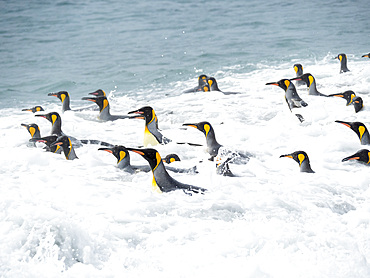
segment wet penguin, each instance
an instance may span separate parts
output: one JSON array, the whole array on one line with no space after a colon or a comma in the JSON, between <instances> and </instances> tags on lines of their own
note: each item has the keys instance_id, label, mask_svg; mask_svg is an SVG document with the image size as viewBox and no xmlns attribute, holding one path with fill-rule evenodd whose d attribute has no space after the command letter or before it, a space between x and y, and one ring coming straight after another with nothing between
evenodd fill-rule
<instances>
[{"instance_id":1,"label":"wet penguin","mask_svg":"<svg viewBox=\"0 0 370 278\"><path fill-rule=\"evenodd\" d=\"M365 57L370 58L370 53L362 55L362 57Z\"/></svg>"},{"instance_id":2,"label":"wet penguin","mask_svg":"<svg viewBox=\"0 0 370 278\"><path fill-rule=\"evenodd\" d=\"M338 120L334 122L336 122L344 125L348 127L354 131L360 140L362 146L363 145L370 145L370 135L367 128L366 127L362 122L347 122Z\"/></svg>"},{"instance_id":3,"label":"wet penguin","mask_svg":"<svg viewBox=\"0 0 370 278\"><path fill-rule=\"evenodd\" d=\"M108 99L104 96L100 96L95 98L91 97L85 97L81 99L91 101L97 104L99 108L99 114L98 118L102 121L114 121L120 119L126 119L130 117L126 115L114 115L110 114L110 107Z\"/></svg>"},{"instance_id":4,"label":"wet penguin","mask_svg":"<svg viewBox=\"0 0 370 278\"><path fill-rule=\"evenodd\" d=\"M217 83L216 79L213 77L209 77L207 80L208 85L210 85L206 88L208 89L208 87L210 91L218 91L224 94L225 95L240 94L237 92L225 92L220 90ZM203 89L204 91L206 87L204 87Z\"/></svg>"},{"instance_id":5,"label":"wet penguin","mask_svg":"<svg viewBox=\"0 0 370 278\"><path fill-rule=\"evenodd\" d=\"M169 155L165 155L167 156L163 158L163 162L167 163L168 164L169 164L176 161L181 161L178 155L176 154L167 154Z\"/></svg>"},{"instance_id":6,"label":"wet penguin","mask_svg":"<svg viewBox=\"0 0 370 278\"><path fill-rule=\"evenodd\" d=\"M131 117L131 118L135 118L144 119L145 121L144 137L143 144L145 148L149 145L154 146L160 144L166 144L170 142L171 142L171 140L163 136L159 130L158 129L158 120L155 113L153 108L149 106L145 106L141 108L133 111L131 111L127 114L138 114L138 116Z\"/></svg>"},{"instance_id":7,"label":"wet penguin","mask_svg":"<svg viewBox=\"0 0 370 278\"><path fill-rule=\"evenodd\" d=\"M78 159L78 158L74 150L73 145L70 138L68 136L64 135L59 137L58 137L56 141L51 144L50 147L57 146L61 146L63 150L65 156L67 160L71 160Z\"/></svg>"},{"instance_id":8,"label":"wet penguin","mask_svg":"<svg viewBox=\"0 0 370 278\"><path fill-rule=\"evenodd\" d=\"M370 151L367 149L362 149L360 150L354 154L343 159L342 158L342 162L348 161L351 160L355 160L361 163L363 163L367 165L370 165Z\"/></svg>"},{"instance_id":9,"label":"wet penguin","mask_svg":"<svg viewBox=\"0 0 370 278\"><path fill-rule=\"evenodd\" d=\"M290 154L282 155L280 157L286 157L291 158L297 162L299 164L300 168L300 172L313 173L315 173L311 168L309 159L307 154L303 151L297 151Z\"/></svg>"},{"instance_id":10,"label":"wet penguin","mask_svg":"<svg viewBox=\"0 0 370 278\"><path fill-rule=\"evenodd\" d=\"M33 113L37 112L44 111L43 107L41 106L34 106L34 107L26 109L22 109L22 111L29 111Z\"/></svg>"},{"instance_id":11,"label":"wet penguin","mask_svg":"<svg viewBox=\"0 0 370 278\"><path fill-rule=\"evenodd\" d=\"M31 139L34 138L40 138L41 136L40 130L38 125L33 123L34 124L23 124L22 122L21 126L25 127L30 134L31 135ZM31 142L27 145L30 147L36 147L36 146L35 142Z\"/></svg>"},{"instance_id":12,"label":"wet penguin","mask_svg":"<svg viewBox=\"0 0 370 278\"><path fill-rule=\"evenodd\" d=\"M151 168L147 165L141 165L137 166L131 165L129 152L124 146L120 145L116 145L116 146L109 148L101 148L97 149L100 150L105 151L114 155L117 159L117 166L119 169L123 169L123 170L132 174L141 171L147 172L151 171ZM166 169L173 172L180 173L196 173L196 167L195 167L188 169L184 169L166 166L165 167ZM175 157L179 157L175 154L170 154L172 155L168 155L168 157ZM165 159L162 160L165 162Z\"/></svg>"},{"instance_id":13,"label":"wet penguin","mask_svg":"<svg viewBox=\"0 0 370 278\"><path fill-rule=\"evenodd\" d=\"M195 186L182 183L176 180L169 175L164 166L163 161L161 157L158 152L154 149L150 148L143 149L127 148L128 150L136 153L140 155L147 160L149 164L152 171L153 175L152 185L154 190L158 192L170 192L176 190L183 190L187 194L192 195L192 193L205 193L207 190L203 188Z\"/></svg>"},{"instance_id":14,"label":"wet penguin","mask_svg":"<svg viewBox=\"0 0 370 278\"><path fill-rule=\"evenodd\" d=\"M340 73L342 73L350 71L347 66L347 58L346 54L342 53L341 54L337 54L339 55L334 58L337 59L340 61Z\"/></svg>"},{"instance_id":15,"label":"wet penguin","mask_svg":"<svg viewBox=\"0 0 370 278\"><path fill-rule=\"evenodd\" d=\"M70 110L71 110L70 105L70 97L68 92L66 91L60 91L56 93L49 93L48 96L53 96L58 98L62 103L62 112L64 112Z\"/></svg>"},{"instance_id":16,"label":"wet penguin","mask_svg":"<svg viewBox=\"0 0 370 278\"><path fill-rule=\"evenodd\" d=\"M306 84L309 89L308 94L310 95L319 96L323 96L327 97L327 95L321 93L317 90L315 78L309 73L307 73L298 77L290 79L290 80L294 81L293 80L303 81Z\"/></svg>"},{"instance_id":17,"label":"wet penguin","mask_svg":"<svg viewBox=\"0 0 370 278\"><path fill-rule=\"evenodd\" d=\"M30 139L29 141L34 143L36 142L40 142L45 144L45 146L44 148L46 151L55 153L60 154L63 150L59 145L55 145L51 146L58 138L59 137L55 135L52 135L48 136L36 138L36 137Z\"/></svg>"},{"instance_id":18,"label":"wet penguin","mask_svg":"<svg viewBox=\"0 0 370 278\"><path fill-rule=\"evenodd\" d=\"M296 77L301 77L299 76L303 75L303 66L300 64L295 64L294 63L293 68L296 74ZM296 84L296 86L305 85L306 83L304 81L297 79Z\"/></svg>"},{"instance_id":19,"label":"wet penguin","mask_svg":"<svg viewBox=\"0 0 370 278\"><path fill-rule=\"evenodd\" d=\"M332 97L340 97L346 100L347 101L346 106L350 105L351 103L352 105L353 100L356 96L356 95L352 90L348 90L342 93L336 94L331 94L327 96Z\"/></svg>"},{"instance_id":20,"label":"wet penguin","mask_svg":"<svg viewBox=\"0 0 370 278\"><path fill-rule=\"evenodd\" d=\"M203 74L198 77L198 86L195 87L191 89L189 89L183 92L184 93L190 93L194 92L203 91L203 86L207 83L207 79L208 79L207 75L206 75Z\"/></svg>"},{"instance_id":21,"label":"wet penguin","mask_svg":"<svg viewBox=\"0 0 370 278\"><path fill-rule=\"evenodd\" d=\"M290 80L286 79L281 79L280 81L276 82L265 83L267 84L265 85L273 85L278 86L284 90L285 92L285 99L291 112L293 108L297 108L306 107L308 104L300 98L293 83ZM295 114L300 121L301 122L305 121L301 114Z\"/></svg>"},{"instance_id":22,"label":"wet penguin","mask_svg":"<svg viewBox=\"0 0 370 278\"><path fill-rule=\"evenodd\" d=\"M356 114L357 113L362 110L363 106L363 101L361 97L357 96L353 98L352 102L354 106L355 110Z\"/></svg>"}]
</instances>

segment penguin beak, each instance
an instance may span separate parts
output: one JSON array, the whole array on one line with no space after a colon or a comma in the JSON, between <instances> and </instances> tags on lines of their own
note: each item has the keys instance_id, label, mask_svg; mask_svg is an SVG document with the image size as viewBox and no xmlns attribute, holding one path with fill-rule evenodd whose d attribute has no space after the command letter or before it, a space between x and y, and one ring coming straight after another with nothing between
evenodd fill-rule
<instances>
[{"instance_id":1,"label":"penguin beak","mask_svg":"<svg viewBox=\"0 0 370 278\"><path fill-rule=\"evenodd\" d=\"M129 114L144 114L144 112L139 110L134 110L136 111L131 111L127 113Z\"/></svg>"},{"instance_id":2,"label":"penguin beak","mask_svg":"<svg viewBox=\"0 0 370 278\"><path fill-rule=\"evenodd\" d=\"M350 124L347 122L336 120L335 122L342 124L350 128L351 128Z\"/></svg>"},{"instance_id":3,"label":"penguin beak","mask_svg":"<svg viewBox=\"0 0 370 278\"><path fill-rule=\"evenodd\" d=\"M91 101L96 103L96 98L84 97L83 96L82 100L86 100Z\"/></svg>"},{"instance_id":4,"label":"penguin beak","mask_svg":"<svg viewBox=\"0 0 370 278\"><path fill-rule=\"evenodd\" d=\"M282 155L278 158L287 157L293 159L292 155L290 154L285 154L287 155Z\"/></svg>"},{"instance_id":5,"label":"penguin beak","mask_svg":"<svg viewBox=\"0 0 370 278\"><path fill-rule=\"evenodd\" d=\"M50 147L52 147L56 145L60 146L61 144L62 146L63 142L56 141L54 142L51 144L50 143ZM41 142L42 142L42 141L41 140Z\"/></svg>"},{"instance_id":6,"label":"penguin beak","mask_svg":"<svg viewBox=\"0 0 370 278\"><path fill-rule=\"evenodd\" d=\"M22 122L21 126L28 128L28 125L27 124L23 124Z\"/></svg>"},{"instance_id":7,"label":"penguin beak","mask_svg":"<svg viewBox=\"0 0 370 278\"><path fill-rule=\"evenodd\" d=\"M186 123L182 125L184 126L188 126L198 129L198 128L197 124L190 123Z\"/></svg>"},{"instance_id":8,"label":"penguin beak","mask_svg":"<svg viewBox=\"0 0 370 278\"><path fill-rule=\"evenodd\" d=\"M276 82L270 82L265 84L266 85L273 85L278 86L280 85Z\"/></svg>"},{"instance_id":9,"label":"penguin beak","mask_svg":"<svg viewBox=\"0 0 370 278\"><path fill-rule=\"evenodd\" d=\"M112 154L113 153L112 149L108 148L99 148L98 150L106 151L107 152Z\"/></svg>"},{"instance_id":10,"label":"penguin beak","mask_svg":"<svg viewBox=\"0 0 370 278\"><path fill-rule=\"evenodd\" d=\"M301 77L298 77L290 79L292 81L296 81L294 80L301 81L302 81L302 78Z\"/></svg>"},{"instance_id":11,"label":"penguin beak","mask_svg":"<svg viewBox=\"0 0 370 278\"><path fill-rule=\"evenodd\" d=\"M57 94L55 93L49 93L48 96L53 96L57 97Z\"/></svg>"},{"instance_id":12,"label":"penguin beak","mask_svg":"<svg viewBox=\"0 0 370 278\"><path fill-rule=\"evenodd\" d=\"M369 54L366 54L361 57L368 57L369 59Z\"/></svg>"},{"instance_id":13,"label":"penguin beak","mask_svg":"<svg viewBox=\"0 0 370 278\"><path fill-rule=\"evenodd\" d=\"M128 119L145 119L145 117L140 115L135 115L133 116L132 116ZM130 114L129 112L128 114Z\"/></svg>"},{"instance_id":14,"label":"penguin beak","mask_svg":"<svg viewBox=\"0 0 370 278\"><path fill-rule=\"evenodd\" d=\"M356 154L349 156L343 159L342 158L342 162L348 161L351 160L359 160L360 158L357 154L356 152Z\"/></svg>"},{"instance_id":15,"label":"penguin beak","mask_svg":"<svg viewBox=\"0 0 370 278\"><path fill-rule=\"evenodd\" d=\"M22 111L28 111L32 112L32 109L22 109Z\"/></svg>"},{"instance_id":16,"label":"penguin beak","mask_svg":"<svg viewBox=\"0 0 370 278\"><path fill-rule=\"evenodd\" d=\"M42 115L38 114L40 115L35 115L35 117L41 117L47 119L46 115Z\"/></svg>"},{"instance_id":17,"label":"penguin beak","mask_svg":"<svg viewBox=\"0 0 370 278\"><path fill-rule=\"evenodd\" d=\"M128 150L136 153L142 155L140 156L145 156L145 153L138 149L130 148L125 148Z\"/></svg>"}]
</instances>

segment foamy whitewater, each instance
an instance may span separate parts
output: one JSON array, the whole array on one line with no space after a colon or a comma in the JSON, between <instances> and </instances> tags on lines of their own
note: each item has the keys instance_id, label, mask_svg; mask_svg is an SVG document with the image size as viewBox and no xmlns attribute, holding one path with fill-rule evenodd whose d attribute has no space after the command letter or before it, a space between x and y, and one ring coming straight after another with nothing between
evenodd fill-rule
<instances>
[{"instance_id":1,"label":"foamy whitewater","mask_svg":"<svg viewBox=\"0 0 370 278\"><path fill-rule=\"evenodd\" d=\"M180 94L184 90L196 86L198 77L171 83L168 90L159 92L159 88L150 88L131 97L120 91L108 92L112 114L125 114L146 105L153 106L159 120L159 127L165 136L172 139L173 143L156 147L162 156L171 153L179 154L181 161L172 164L177 167L198 167L199 174L170 174L177 180L209 189L206 194L189 196L180 191L160 194L151 190L152 173L139 173L132 175L118 169L113 155L98 150L97 145L86 145L75 150L79 159L68 161L63 156L44 151L42 143L36 148L26 147L30 136L21 123L38 123L42 136L50 133L50 123L46 120L16 109L2 109L0 145L1 182L0 203L0 273L2 277L359 277L369 277L370 241L370 176L369 167L352 161L340 162L344 158L363 148L355 133L334 120L359 121L370 127L369 95L370 75L370 62L357 54L348 54L350 72L339 74L339 63L331 52L321 60L290 61L274 67L262 63L254 65L256 69L247 73L229 74L234 69L226 68L217 72L196 72L215 77L221 90L241 93L237 95L224 95L218 92ZM67 134L82 139L97 139L134 148L143 143L144 120L119 120L112 122L98 122L97 111L73 112L69 111L62 114L60 100L46 95L42 104L47 112L56 111L61 114L63 131ZM363 99L365 107L358 113L341 98L326 98L308 95L306 86L297 87L298 94L309 104L306 108L293 109L293 112L302 114L306 120L302 124L289 110L284 99L284 91L276 86L265 86L265 83L296 76L292 66L295 62L302 62L305 71L315 76L319 92L329 94L352 90ZM183 128L182 123L194 123L208 120L214 127L218 142L231 149L249 152L254 155L247 164L230 164L231 171L238 177L217 176L214 163L207 159L204 134L193 128ZM307 151L314 174L300 173L298 164L292 159L278 157L299 150ZM144 166L146 161L137 154L131 153L131 164ZM183 141L205 145L201 147L175 144ZM74 99L71 93L71 107L86 103Z\"/></svg>"}]
</instances>

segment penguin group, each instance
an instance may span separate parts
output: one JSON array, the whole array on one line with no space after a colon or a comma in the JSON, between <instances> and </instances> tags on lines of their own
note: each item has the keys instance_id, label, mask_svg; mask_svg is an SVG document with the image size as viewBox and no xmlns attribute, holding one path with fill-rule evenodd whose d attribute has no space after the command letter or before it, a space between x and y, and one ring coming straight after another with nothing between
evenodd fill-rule
<instances>
[{"instance_id":1,"label":"penguin group","mask_svg":"<svg viewBox=\"0 0 370 278\"><path fill-rule=\"evenodd\" d=\"M171 153L163 158L155 146L159 145L176 144L186 144L174 141L164 136L158 126L158 117L152 106L147 105L140 108L135 107L130 111L120 115L111 114L108 96L103 90L99 89L91 93L81 99L94 103L95 105L75 109L71 108L70 94L66 91L52 92L47 95L57 97L62 102L61 113L69 111L96 111L99 122L110 122L120 120L133 120L140 119L144 120L144 132L142 146L126 146L126 143L117 145L97 140L86 139L82 140L66 134L62 131L62 116L57 112L53 111L46 113L44 107L38 106L22 110L35 113L35 117L43 118L51 123L51 130L48 136L41 136L41 131L36 123L27 124L23 123L21 125L26 128L30 135L29 146L35 147L37 143L43 143L46 151L64 155L67 160L79 159L75 149L87 144L94 144L99 146L97 150L111 153L117 160L117 168L131 174L139 172L152 172L153 176L152 185L154 191L165 193L180 189L190 196L196 193L204 194L209 190L206 188L180 182L173 178L168 172L194 174L198 173L196 166L188 168L178 168L165 165L177 161L181 161L178 155ZM274 85L284 90L284 98L290 112L306 108L309 104L299 96L296 87L306 85L308 89L308 95L328 98L333 97L339 97L346 100L346 105L354 105L356 114L364 108L362 98L349 89L343 93L329 94L324 94L318 91L316 80L311 73L304 73L302 64L294 64L293 68L296 74L294 78L281 78L273 82L267 82L266 85ZM234 163L246 165L253 156L249 153L227 149L216 140L216 133L210 121L202 121L182 124L186 129L190 127L202 132L205 137L206 150L210 157L208 161L214 163L217 174L227 177L235 177L230 165ZM216 92L236 98L240 92L226 92L219 89L218 84L215 78L203 74L198 77L198 85L193 88L183 91L183 93L195 93ZM366 126L361 122L354 122L338 120L336 122L352 129L359 138L361 145L370 145L370 135ZM310 173L316 173L311 167L309 157L305 151L301 150L279 156L290 158L296 161L299 165L301 172ZM370 165L370 152L366 149L362 149L355 153L342 159L343 162L351 160L355 160ZM130 152L135 153L142 157L148 163L143 165L132 165L130 161ZM340 60L340 73L348 72L346 53L342 53L334 58ZM306 121L301 114L294 114L300 122ZM203 145L192 143L185 143L191 146L198 147ZM366 54L361 57L369 57L370 54Z\"/></svg>"}]
</instances>

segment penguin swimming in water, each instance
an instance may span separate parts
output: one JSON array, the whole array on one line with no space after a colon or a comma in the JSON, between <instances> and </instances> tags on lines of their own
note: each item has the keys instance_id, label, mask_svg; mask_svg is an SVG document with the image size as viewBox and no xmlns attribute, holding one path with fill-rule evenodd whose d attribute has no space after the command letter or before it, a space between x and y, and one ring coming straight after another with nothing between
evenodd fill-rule
<instances>
[{"instance_id":1,"label":"penguin swimming in water","mask_svg":"<svg viewBox=\"0 0 370 278\"><path fill-rule=\"evenodd\" d=\"M363 163L367 165L370 165L370 151L367 149L362 149L360 150L354 154L343 159L342 158L342 162L348 161L351 160L356 160L361 163Z\"/></svg>"},{"instance_id":2,"label":"penguin swimming in water","mask_svg":"<svg viewBox=\"0 0 370 278\"><path fill-rule=\"evenodd\" d=\"M62 112L63 112L71 110L70 105L70 97L68 92L66 91L60 91L56 93L49 93L48 96L54 96L58 98L62 103Z\"/></svg>"},{"instance_id":3,"label":"penguin swimming in water","mask_svg":"<svg viewBox=\"0 0 370 278\"><path fill-rule=\"evenodd\" d=\"M32 124L23 124L22 122L21 126L25 127L30 134L31 135L31 139L34 138L40 138L41 136L40 130L38 125L34 123ZM36 146L35 142L31 142L27 145L30 147L36 147Z\"/></svg>"},{"instance_id":4,"label":"penguin swimming in water","mask_svg":"<svg viewBox=\"0 0 370 278\"><path fill-rule=\"evenodd\" d=\"M116 146L109 148L101 148L97 149L100 150L105 151L114 155L117 159L117 167L126 171L132 174L141 171L148 172L152 169L148 166L150 165L135 166L130 164L130 157L129 152L124 146L120 145L116 145ZM196 168L196 166L192 168L188 169L183 169L166 166L165 167L166 169L173 172L180 173L197 173ZM170 154L172 155L168 155L168 157L179 157L175 154Z\"/></svg>"},{"instance_id":5,"label":"penguin swimming in water","mask_svg":"<svg viewBox=\"0 0 370 278\"><path fill-rule=\"evenodd\" d=\"M347 58L346 54L342 53L341 54L337 54L339 55L334 58L337 59L340 61L340 73L342 73L350 71L347 66Z\"/></svg>"},{"instance_id":6,"label":"penguin swimming in water","mask_svg":"<svg viewBox=\"0 0 370 278\"><path fill-rule=\"evenodd\" d=\"M176 190L183 190L186 194L191 195L194 193L199 193L203 194L208 190L203 188L195 186L182 183L176 180L169 175L164 166L163 161L161 157L158 152L154 149L150 148L143 149L127 148L127 150L134 152L140 155L147 160L149 164L152 171L153 175L152 185L154 190L158 192L170 192Z\"/></svg>"},{"instance_id":7,"label":"penguin swimming in water","mask_svg":"<svg viewBox=\"0 0 370 278\"><path fill-rule=\"evenodd\" d=\"M291 112L293 108L298 108L305 107L308 105L303 99L302 100L298 94L294 85L290 80L286 79L281 79L280 81L276 82L265 83L267 84L265 85L273 85L278 86L284 90L285 92L285 99ZM305 121L301 114L295 114L300 121L301 122Z\"/></svg>"},{"instance_id":8,"label":"penguin swimming in water","mask_svg":"<svg viewBox=\"0 0 370 278\"><path fill-rule=\"evenodd\" d=\"M224 94L225 95L240 94L237 92L225 92L220 90L217 83L216 79L213 77L209 77L207 80L208 85L209 85L208 87L204 86L203 89L204 92L206 87L208 89L211 91L218 91Z\"/></svg>"},{"instance_id":9,"label":"penguin swimming in water","mask_svg":"<svg viewBox=\"0 0 370 278\"><path fill-rule=\"evenodd\" d=\"M189 89L183 92L184 93L190 93L194 92L203 91L203 87L207 82L208 77L205 75L203 74L198 77L198 86L195 87L191 89Z\"/></svg>"},{"instance_id":10,"label":"penguin swimming in water","mask_svg":"<svg viewBox=\"0 0 370 278\"><path fill-rule=\"evenodd\" d=\"M120 119L125 119L130 118L129 116L125 115L111 115L110 112L110 107L108 99L104 96L100 96L95 98L91 97L83 97L82 100L86 100L94 102L98 105L99 109L99 114L98 118L102 121L114 121Z\"/></svg>"},{"instance_id":11,"label":"penguin swimming in water","mask_svg":"<svg viewBox=\"0 0 370 278\"><path fill-rule=\"evenodd\" d=\"M130 117L133 118L145 119L144 141L143 144L145 148L149 145L150 145L154 146L160 144L166 144L170 142L171 142L171 140L163 136L159 130L158 129L158 120L153 108L149 106L145 106L141 108L133 111L131 111L127 114L138 114L138 116Z\"/></svg>"},{"instance_id":12,"label":"penguin swimming in water","mask_svg":"<svg viewBox=\"0 0 370 278\"><path fill-rule=\"evenodd\" d=\"M78 158L74 150L73 145L69 137L65 135L58 137L56 141L51 144L50 147L57 146L61 146L67 160L71 160L78 159Z\"/></svg>"},{"instance_id":13,"label":"penguin swimming in water","mask_svg":"<svg viewBox=\"0 0 370 278\"><path fill-rule=\"evenodd\" d=\"M362 122L350 122L340 121L338 120L334 122L336 122L344 125L348 127L354 131L360 140L362 146L363 145L370 145L370 135L367 128L366 127Z\"/></svg>"},{"instance_id":14,"label":"penguin swimming in water","mask_svg":"<svg viewBox=\"0 0 370 278\"><path fill-rule=\"evenodd\" d=\"M178 155L176 154L167 154L169 155L165 155L167 156L163 158L163 162L167 163L168 164L169 164L176 161L181 161Z\"/></svg>"},{"instance_id":15,"label":"penguin swimming in water","mask_svg":"<svg viewBox=\"0 0 370 278\"><path fill-rule=\"evenodd\" d=\"M362 57L365 57L370 58L370 53L362 55Z\"/></svg>"},{"instance_id":16,"label":"penguin swimming in water","mask_svg":"<svg viewBox=\"0 0 370 278\"><path fill-rule=\"evenodd\" d=\"M43 107L41 106L37 106L27 109L22 109L22 111L29 111L34 113L37 112L44 111Z\"/></svg>"},{"instance_id":17,"label":"penguin swimming in water","mask_svg":"<svg viewBox=\"0 0 370 278\"><path fill-rule=\"evenodd\" d=\"M47 119L52 125L51 131L50 134L53 135L57 135L58 137L66 135L62 130L61 128L62 124L62 120L58 112L51 112L46 114L39 114L34 116L39 117L41 117ZM80 147L84 144L95 144L107 146L113 146L112 144L97 140L90 140L88 139L80 140L71 136L67 136L72 140L75 148Z\"/></svg>"},{"instance_id":18,"label":"penguin swimming in water","mask_svg":"<svg viewBox=\"0 0 370 278\"><path fill-rule=\"evenodd\" d=\"M308 94L310 95L319 96L323 96L327 97L327 95L321 93L317 90L315 78L309 73L307 73L298 77L290 79L290 80L294 81L293 80L303 81L306 84L309 89Z\"/></svg>"},{"instance_id":19,"label":"penguin swimming in water","mask_svg":"<svg viewBox=\"0 0 370 278\"><path fill-rule=\"evenodd\" d=\"M294 63L293 68L296 74L296 77L301 77L299 76L303 75L303 66L300 64L295 64ZM307 84L305 82L301 80L297 80L296 82L296 86L305 85Z\"/></svg>"},{"instance_id":20,"label":"penguin swimming in water","mask_svg":"<svg viewBox=\"0 0 370 278\"><path fill-rule=\"evenodd\" d=\"M343 98L347 101L346 106L350 105L351 103L352 105L353 100L356 96L356 95L352 90L348 90L343 93L335 94L328 95L328 97L339 97Z\"/></svg>"},{"instance_id":21,"label":"penguin swimming in water","mask_svg":"<svg viewBox=\"0 0 370 278\"><path fill-rule=\"evenodd\" d=\"M49 135L51 136L40 137L36 138L36 137L30 139L29 141L34 143L39 142L43 143L46 145L43 149L47 150L46 151L55 153L60 154L63 150L59 145L55 145L51 146L58 138L58 136L54 135Z\"/></svg>"},{"instance_id":22,"label":"penguin swimming in water","mask_svg":"<svg viewBox=\"0 0 370 278\"><path fill-rule=\"evenodd\" d=\"M363 106L363 101L361 97L357 96L353 98L352 102L354 106L355 110L356 114L357 113L362 110Z\"/></svg>"},{"instance_id":23,"label":"penguin swimming in water","mask_svg":"<svg viewBox=\"0 0 370 278\"><path fill-rule=\"evenodd\" d=\"M313 173L315 173L311 168L309 159L307 154L303 151L297 151L290 154L282 155L281 154L280 158L285 157L291 158L297 162L299 164L300 168L300 172Z\"/></svg>"}]
</instances>

